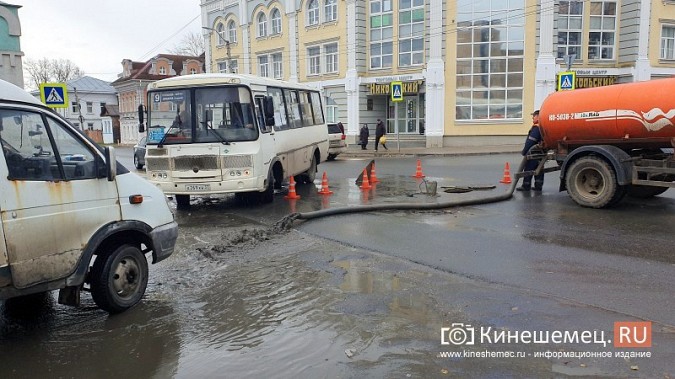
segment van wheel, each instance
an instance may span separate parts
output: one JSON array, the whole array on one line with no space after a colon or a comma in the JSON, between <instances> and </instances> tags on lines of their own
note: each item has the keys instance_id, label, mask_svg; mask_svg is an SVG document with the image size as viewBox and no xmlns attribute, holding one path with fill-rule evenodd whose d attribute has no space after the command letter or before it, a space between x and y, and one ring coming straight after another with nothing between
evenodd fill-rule
<instances>
[{"instance_id":1,"label":"van wheel","mask_svg":"<svg viewBox=\"0 0 675 379\"><path fill-rule=\"evenodd\" d=\"M91 271L91 291L94 302L102 309L112 314L122 312L136 305L141 299L145 292L148 281L148 267L147 260L138 247L130 245L122 245L110 254L97 256Z\"/></svg>"},{"instance_id":2,"label":"van wheel","mask_svg":"<svg viewBox=\"0 0 675 379\"><path fill-rule=\"evenodd\" d=\"M327 159L327 161L331 161L335 160L335 159L337 156L337 154L328 154Z\"/></svg>"},{"instance_id":3,"label":"van wheel","mask_svg":"<svg viewBox=\"0 0 675 379\"><path fill-rule=\"evenodd\" d=\"M190 206L190 195L175 195L178 210L179 209L188 209Z\"/></svg>"}]
</instances>

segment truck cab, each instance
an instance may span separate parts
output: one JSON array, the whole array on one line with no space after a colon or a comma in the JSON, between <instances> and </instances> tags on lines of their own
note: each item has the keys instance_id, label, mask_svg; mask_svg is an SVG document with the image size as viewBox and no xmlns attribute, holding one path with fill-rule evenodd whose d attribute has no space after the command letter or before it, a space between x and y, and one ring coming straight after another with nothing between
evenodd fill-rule
<instances>
[{"instance_id":1,"label":"truck cab","mask_svg":"<svg viewBox=\"0 0 675 379\"><path fill-rule=\"evenodd\" d=\"M97 306L111 313L119 313L137 304L144 294L148 281L148 257L154 264L172 255L177 237L177 224L162 192L118 163L112 147L102 148L57 114L20 88L0 79L0 194L0 300L59 289L59 303L78 306L82 289L88 290Z\"/></svg>"}]
</instances>

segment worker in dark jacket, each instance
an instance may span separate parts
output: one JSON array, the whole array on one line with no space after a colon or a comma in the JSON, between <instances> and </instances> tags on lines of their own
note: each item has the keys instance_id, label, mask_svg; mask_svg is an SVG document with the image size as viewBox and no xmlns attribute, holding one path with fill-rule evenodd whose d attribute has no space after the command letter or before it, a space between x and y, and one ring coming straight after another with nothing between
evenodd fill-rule
<instances>
[{"instance_id":1,"label":"worker in dark jacket","mask_svg":"<svg viewBox=\"0 0 675 379\"><path fill-rule=\"evenodd\" d=\"M526 156L532 147L539 145L542 141L542 137L539 125L539 110L532 113L533 125L529 131L521 155ZM532 181L533 176L532 175L524 177L523 180L522 186L517 188L518 191L529 191L533 189L535 191L541 191L544 183L544 172L534 176L534 186L532 189ZM526 171L532 171L536 169L540 163L540 159L528 159L524 169Z\"/></svg>"}]
</instances>

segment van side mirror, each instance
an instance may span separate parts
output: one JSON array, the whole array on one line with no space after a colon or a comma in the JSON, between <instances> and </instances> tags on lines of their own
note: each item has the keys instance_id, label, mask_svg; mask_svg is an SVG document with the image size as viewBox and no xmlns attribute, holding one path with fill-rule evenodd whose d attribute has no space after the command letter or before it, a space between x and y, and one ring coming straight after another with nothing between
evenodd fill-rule
<instances>
[{"instance_id":1,"label":"van side mirror","mask_svg":"<svg viewBox=\"0 0 675 379\"><path fill-rule=\"evenodd\" d=\"M138 131L141 133L145 132L144 117L144 107L141 103L138 107L138 111L139 127Z\"/></svg>"},{"instance_id":2,"label":"van side mirror","mask_svg":"<svg viewBox=\"0 0 675 379\"><path fill-rule=\"evenodd\" d=\"M117 160L116 161L114 148L109 146L104 148L105 161L107 181L114 181L116 177Z\"/></svg>"},{"instance_id":3,"label":"van side mirror","mask_svg":"<svg viewBox=\"0 0 675 379\"><path fill-rule=\"evenodd\" d=\"M265 121L265 126L274 126L275 124L274 113L274 105L273 98L270 96L265 96L264 98L263 105L264 109L263 110Z\"/></svg>"}]
</instances>

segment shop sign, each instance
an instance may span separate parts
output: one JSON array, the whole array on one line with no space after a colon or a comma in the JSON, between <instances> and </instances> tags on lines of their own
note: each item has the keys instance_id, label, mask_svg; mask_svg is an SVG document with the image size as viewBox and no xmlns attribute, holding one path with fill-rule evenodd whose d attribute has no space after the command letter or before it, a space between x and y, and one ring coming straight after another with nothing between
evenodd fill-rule
<instances>
[{"instance_id":1,"label":"shop sign","mask_svg":"<svg viewBox=\"0 0 675 379\"><path fill-rule=\"evenodd\" d=\"M408 81L400 82L400 87L402 91L403 95L415 95L419 93L421 87L424 82L423 80L418 80L416 81ZM371 95L389 95L391 92L391 83L370 83L366 85Z\"/></svg>"},{"instance_id":2,"label":"shop sign","mask_svg":"<svg viewBox=\"0 0 675 379\"><path fill-rule=\"evenodd\" d=\"M617 77L615 76L592 76L588 77L588 76L581 77L577 76L576 81L576 88L588 88L604 86L612 85L616 83Z\"/></svg>"}]
</instances>

